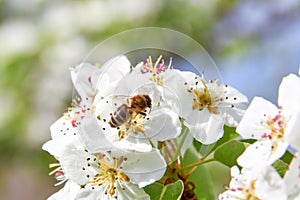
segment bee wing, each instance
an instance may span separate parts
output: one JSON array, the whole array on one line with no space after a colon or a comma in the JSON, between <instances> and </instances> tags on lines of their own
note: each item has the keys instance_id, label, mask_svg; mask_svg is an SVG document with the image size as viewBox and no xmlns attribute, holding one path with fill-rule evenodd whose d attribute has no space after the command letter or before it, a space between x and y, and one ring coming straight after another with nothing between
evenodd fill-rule
<instances>
[{"instance_id":1,"label":"bee wing","mask_svg":"<svg viewBox=\"0 0 300 200\"><path fill-rule=\"evenodd\" d=\"M109 122L112 127L117 127L121 125L127 121L127 120L131 119L131 115L129 107L127 104L128 97L123 95L113 95L108 98L110 99L109 102L110 102L112 107L112 111L110 114L110 122Z\"/></svg>"},{"instance_id":2,"label":"bee wing","mask_svg":"<svg viewBox=\"0 0 300 200\"><path fill-rule=\"evenodd\" d=\"M131 115L128 103L130 96L122 95L112 95L108 97L112 100L110 101L114 110L114 115L117 116L121 117L122 119L119 120L125 120L125 121L130 118L131 118Z\"/></svg>"},{"instance_id":3,"label":"bee wing","mask_svg":"<svg viewBox=\"0 0 300 200\"><path fill-rule=\"evenodd\" d=\"M128 101L130 97L125 95L112 95L107 98L109 98L112 105L112 107L117 108L121 106L123 104L128 104Z\"/></svg>"}]
</instances>

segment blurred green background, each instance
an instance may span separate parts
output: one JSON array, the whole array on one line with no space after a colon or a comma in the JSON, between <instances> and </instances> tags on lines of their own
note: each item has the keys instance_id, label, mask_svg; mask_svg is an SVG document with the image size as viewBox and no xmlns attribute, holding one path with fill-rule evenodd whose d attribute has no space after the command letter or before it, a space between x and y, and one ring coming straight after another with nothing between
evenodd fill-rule
<instances>
[{"instance_id":1,"label":"blurred green background","mask_svg":"<svg viewBox=\"0 0 300 200\"><path fill-rule=\"evenodd\" d=\"M201 44L213 58L219 68L224 82L232 85L248 96L250 101L254 96L262 96L276 103L277 89L283 76L289 73L297 73L300 65L300 2L296 0L263 0L246 0L242 1L228 0L142 0L100 0L96 1L80 0L49 1L39 0L0 0L0 134L0 189L1 199L18 200L36 200L45 199L51 194L59 189L52 186L55 182L53 178L48 176L48 164L55 160L41 149L41 145L50 138L49 126L60 117L70 103L72 95L72 86L69 74L69 67L74 67L82 60L95 45L112 35L132 28L150 26L169 28L183 33L191 37ZM220 192L227 183L229 171L214 163L210 168L211 173L216 185L216 192Z\"/></svg>"}]
</instances>

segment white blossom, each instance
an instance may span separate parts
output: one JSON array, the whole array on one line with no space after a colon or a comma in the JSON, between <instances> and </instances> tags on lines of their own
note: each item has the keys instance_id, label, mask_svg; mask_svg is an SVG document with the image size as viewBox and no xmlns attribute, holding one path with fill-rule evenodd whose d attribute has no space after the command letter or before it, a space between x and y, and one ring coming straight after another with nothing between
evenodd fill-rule
<instances>
[{"instance_id":1,"label":"white blossom","mask_svg":"<svg viewBox=\"0 0 300 200\"><path fill-rule=\"evenodd\" d=\"M219 84L217 80L206 82L204 78L196 75L190 72L181 72L186 79L186 83L182 83L186 86L186 95L189 99L184 101L191 107L191 112L185 114L185 122L195 139L205 144L210 144L215 142L223 136L223 130L224 124L231 126L236 126L244 113L245 103L247 102L247 98L237 90L225 84Z\"/></svg>"},{"instance_id":2,"label":"white blossom","mask_svg":"<svg viewBox=\"0 0 300 200\"><path fill-rule=\"evenodd\" d=\"M71 181L67 181L62 189L60 189L60 190L49 197L48 196L47 200L63 200L61 199L75 200L75 198L80 191L81 190L80 185L77 184Z\"/></svg>"},{"instance_id":3,"label":"white blossom","mask_svg":"<svg viewBox=\"0 0 300 200\"><path fill-rule=\"evenodd\" d=\"M97 117L97 122L92 125L97 133L91 135L88 131L84 131L82 138L88 150L95 152L99 150L99 145L97 137L104 137L119 147L126 149L141 151L150 151L158 141L164 141L175 138L180 134L181 128L181 123L178 114L166 103L161 98L161 93L155 84L142 75L132 74L130 73L126 75L117 83L115 88L109 96L102 96L102 94L98 93L94 102L95 110L95 120ZM112 126L112 121L116 120L119 121L117 126ZM133 99L139 99L140 97L143 101L142 102L138 101L135 104ZM146 104L150 104L145 106L140 107L139 103ZM87 126L83 126L84 129L88 128ZM91 128L91 123L87 125ZM150 102L143 102L146 100Z\"/></svg>"},{"instance_id":4,"label":"white blossom","mask_svg":"<svg viewBox=\"0 0 300 200\"><path fill-rule=\"evenodd\" d=\"M71 68L71 77L75 88L78 94L73 98L72 105L65 114L50 127L51 135L52 139L44 144L42 148L47 151L60 161L61 161L61 156L67 145L68 147L71 143L75 150L84 150L85 148L81 141L81 132L86 131L93 135L93 130L87 129L87 130L82 128L82 124L84 125L89 124L94 112L93 102L98 90L96 89L101 72L99 68L87 63L83 63L75 68ZM104 68L110 65L110 74L116 75L114 74L120 70L118 68L119 64L128 64L129 62L126 57L122 56L115 58L104 64ZM64 172L59 163L49 165L56 168L49 174L54 175L59 182L56 185L62 184L69 179L64 176ZM112 147L109 141L102 138L98 138L101 140L102 148L111 149ZM129 71L129 64L128 69Z\"/></svg>"},{"instance_id":5,"label":"white blossom","mask_svg":"<svg viewBox=\"0 0 300 200\"><path fill-rule=\"evenodd\" d=\"M186 98L186 89L183 85L179 83L185 82L185 78L182 75L179 70L173 69L172 60L171 60L167 67L161 55L154 64L151 57L148 58L146 63L141 62L133 69L132 74L138 75L142 75L151 81L156 84L157 88L161 91L161 98L171 106L173 110L177 112L181 116L186 116L182 113L190 112L191 108L186 102L188 101Z\"/></svg>"},{"instance_id":6,"label":"white blossom","mask_svg":"<svg viewBox=\"0 0 300 200\"><path fill-rule=\"evenodd\" d=\"M71 146L66 148L62 155L61 161L61 165L66 177L70 180L82 186L83 188L79 195L78 199L85 197L95 197L100 198L102 196L108 199L117 197L119 199L127 199L124 197L137 194L144 198L148 196L140 188L152 183L162 177L166 168L165 162L158 151L154 150L150 152L144 153L125 152L115 149L111 151L100 152L95 155L83 150L77 150Z\"/></svg>"},{"instance_id":7,"label":"white blossom","mask_svg":"<svg viewBox=\"0 0 300 200\"><path fill-rule=\"evenodd\" d=\"M298 134L300 130L299 126L300 120L300 106L299 102L300 96L300 92L299 88L300 82L300 78L294 75L290 75L284 78L279 88L279 99L278 97L279 108L270 102L260 97L255 97L251 103L243 118L238 126L236 130L243 138L247 139L252 138L258 141L247 148L243 155L239 157L238 162L241 166L250 168L255 167L263 167L272 163L283 155L289 145L296 149L300 149L300 135ZM257 160L262 161L257 164Z\"/></svg>"},{"instance_id":8,"label":"white blossom","mask_svg":"<svg viewBox=\"0 0 300 200\"><path fill-rule=\"evenodd\" d=\"M297 134L300 132L300 128L296 124L300 123L300 86L300 78L294 74L290 74L282 79L282 81L279 87L278 104L282 111L282 115L285 116L290 124L295 124L295 126L290 126L286 127L286 133L285 133L288 143L294 147L292 148L298 149L296 150L300 151L300 134Z\"/></svg>"},{"instance_id":9,"label":"white blossom","mask_svg":"<svg viewBox=\"0 0 300 200\"><path fill-rule=\"evenodd\" d=\"M289 75L283 78L281 83L279 87L278 101L278 105L283 108L282 109L283 115L287 116L291 116L292 115L296 112L300 112L300 103L299 105L300 99L300 79L297 75L291 74L289 74Z\"/></svg>"},{"instance_id":10,"label":"white blossom","mask_svg":"<svg viewBox=\"0 0 300 200\"><path fill-rule=\"evenodd\" d=\"M78 66L74 69L71 69L71 75L74 86L78 93L80 98L80 102L87 102L86 108L89 112L89 115L86 115L81 121L79 127L79 134L80 138L83 142L83 145L87 148L91 147L90 143L96 143L98 148L105 149L111 149L111 142L102 135L97 134L99 128L94 126L97 124L95 115L94 114L96 107L94 102L96 95L101 96L109 95L115 86L119 79L120 79L126 74L130 71L130 63L128 59L124 56L118 56L108 60L99 70L99 68L87 63L83 63Z\"/></svg>"},{"instance_id":11,"label":"white blossom","mask_svg":"<svg viewBox=\"0 0 300 200\"><path fill-rule=\"evenodd\" d=\"M245 107L243 104L247 102L247 98L235 89L227 85L217 83L217 80L206 83L203 77L201 77L191 72L186 72L174 69L173 68L171 62L167 67L160 56L154 64L150 56L146 63L141 63L135 68L135 72L143 75L156 84L162 93L162 97L179 115L185 119L185 123L190 130L190 133L199 141L205 144L210 144L215 142L222 137L224 124L231 126L236 126L243 115Z\"/></svg>"},{"instance_id":12,"label":"white blossom","mask_svg":"<svg viewBox=\"0 0 300 200\"><path fill-rule=\"evenodd\" d=\"M259 172L253 171L246 169L241 170L240 172L239 167L235 166L231 168L231 181L229 187L226 191L219 195L219 200L237 200L235 199L244 200L261 200L278 199L282 200L287 199L287 194L285 185L283 181L279 175L273 167L269 166L263 170Z\"/></svg>"},{"instance_id":13,"label":"white blossom","mask_svg":"<svg viewBox=\"0 0 300 200\"><path fill-rule=\"evenodd\" d=\"M294 196L299 196L300 188L300 160L299 153L297 153L291 162L289 168L286 172L285 177L284 175L284 180L286 184L289 197L292 199L298 199Z\"/></svg>"},{"instance_id":14,"label":"white blossom","mask_svg":"<svg viewBox=\"0 0 300 200\"><path fill-rule=\"evenodd\" d=\"M52 124L50 128L51 132L51 137L52 139L43 144L42 149L49 152L52 155L60 159L61 155L61 154L65 147L69 144L73 144L78 148L83 148L78 136L78 128L72 117L73 115L74 117L74 112L71 111L59 119L53 124Z\"/></svg>"}]
</instances>

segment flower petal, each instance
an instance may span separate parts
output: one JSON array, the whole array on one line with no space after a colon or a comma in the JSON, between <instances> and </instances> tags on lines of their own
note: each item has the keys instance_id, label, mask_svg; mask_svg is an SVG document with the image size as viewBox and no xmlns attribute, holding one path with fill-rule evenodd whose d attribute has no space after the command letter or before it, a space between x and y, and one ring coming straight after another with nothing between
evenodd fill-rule
<instances>
[{"instance_id":1,"label":"flower petal","mask_svg":"<svg viewBox=\"0 0 300 200\"><path fill-rule=\"evenodd\" d=\"M88 63L82 63L75 68L76 69L72 68L70 69L71 73L71 78L73 83L76 90L79 94L81 96L88 96L90 97L94 95L96 90L95 85L97 80L99 76L101 71L99 69L92 65Z\"/></svg>"},{"instance_id":2,"label":"flower petal","mask_svg":"<svg viewBox=\"0 0 300 200\"><path fill-rule=\"evenodd\" d=\"M257 195L260 199L275 199L286 200L287 196L286 185L285 185L283 180L275 169L271 166L267 166L260 174L256 182L255 189L255 191Z\"/></svg>"},{"instance_id":3,"label":"flower petal","mask_svg":"<svg viewBox=\"0 0 300 200\"><path fill-rule=\"evenodd\" d=\"M273 142L269 140L261 140L263 141L258 141L247 147L247 148L243 153L237 160L238 164L243 167L246 168L251 169L255 169L259 170L265 167L266 166L270 165L284 154L289 144L285 143L278 143L278 145L274 151L273 146Z\"/></svg>"},{"instance_id":4,"label":"flower petal","mask_svg":"<svg viewBox=\"0 0 300 200\"><path fill-rule=\"evenodd\" d=\"M68 181L64 186L64 187L57 192L50 196L47 200L59 200L66 199L71 200L75 199L75 197L80 190L80 186L77 184L71 181Z\"/></svg>"},{"instance_id":5,"label":"flower petal","mask_svg":"<svg viewBox=\"0 0 300 200\"><path fill-rule=\"evenodd\" d=\"M272 144L271 141L265 140L267 141L258 141L247 147L247 148L243 153L237 160L238 164L243 167L246 168L250 169L254 168L258 168L260 169L270 164L266 161L268 161L271 155L272 148Z\"/></svg>"},{"instance_id":6,"label":"flower petal","mask_svg":"<svg viewBox=\"0 0 300 200\"><path fill-rule=\"evenodd\" d=\"M267 120L269 115L270 116L276 116L277 113L278 115L278 110L276 106L263 98L259 97L255 97L252 101L244 116L241 121L237 127L236 132L240 134L243 138L247 139L249 138L262 139L262 135L267 131L261 126L261 121L263 120Z\"/></svg>"},{"instance_id":7,"label":"flower petal","mask_svg":"<svg viewBox=\"0 0 300 200\"><path fill-rule=\"evenodd\" d=\"M223 130L224 124L224 120L222 116L220 115L213 115L209 114L207 110L202 110L204 111L196 111L192 112L192 113L186 121L186 125L190 130L191 135L193 135L193 137L199 141L204 144L211 144L215 142L222 137L224 132ZM193 123L195 119L201 119L201 122L199 122ZM197 115L202 117L195 117L192 115ZM195 124L196 125L191 125L191 124Z\"/></svg>"},{"instance_id":8,"label":"flower petal","mask_svg":"<svg viewBox=\"0 0 300 200\"><path fill-rule=\"evenodd\" d=\"M171 110L166 108L161 108L163 109L158 109L151 112L149 116L150 120L145 123L146 136L150 139L161 141L172 139L176 137L180 134L181 128L181 123L177 114Z\"/></svg>"},{"instance_id":9,"label":"flower petal","mask_svg":"<svg viewBox=\"0 0 300 200\"><path fill-rule=\"evenodd\" d=\"M152 149L152 147L148 139L143 137L129 135L129 136L122 140L114 142L114 145L121 149L127 150L131 150L141 152L150 152Z\"/></svg>"},{"instance_id":10,"label":"flower petal","mask_svg":"<svg viewBox=\"0 0 300 200\"><path fill-rule=\"evenodd\" d=\"M72 143L73 144L78 148L84 149L79 139L78 134L78 129L77 127L73 127L72 124L71 120L66 120L64 116L59 119L53 124L52 124L50 128L52 139L44 144L42 147L43 150L47 151L52 155L58 158L60 158L63 150L67 145Z\"/></svg>"},{"instance_id":11,"label":"flower petal","mask_svg":"<svg viewBox=\"0 0 300 200\"><path fill-rule=\"evenodd\" d=\"M287 116L296 111L300 112L300 103L299 105L300 99L300 78L293 74L291 74L286 77L283 78L281 83L279 87L278 102L279 106L281 106L284 115Z\"/></svg>"},{"instance_id":12,"label":"flower petal","mask_svg":"<svg viewBox=\"0 0 300 200\"><path fill-rule=\"evenodd\" d=\"M294 113L288 120L287 127L286 125L285 132L285 141L289 143L294 148L300 151L300 125L299 127L300 121L300 112L296 112L298 113Z\"/></svg>"},{"instance_id":13,"label":"flower petal","mask_svg":"<svg viewBox=\"0 0 300 200\"><path fill-rule=\"evenodd\" d=\"M284 177L284 180L287 186L288 190L288 194L291 196L293 196L297 194L300 190L300 158L299 154L295 156L295 157L292 161L289 167L289 169L286 173Z\"/></svg>"},{"instance_id":14,"label":"flower petal","mask_svg":"<svg viewBox=\"0 0 300 200\"><path fill-rule=\"evenodd\" d=\"M219 200L232 199L232 200L239 199L279 199L286 200L287 198L286 187L283 181L275 169L271 166L267 166L259 171L243 168L240 173L239 169L235 166L231 168L231 175L230 188L223 193L219 196Z\"/></svg>"},{"instance_id":15,"label":"flower petal","mask_svg":"<svg viewBox=\"0 0 300 200\"><path fill-rule=\"evenodd\" d=\"M74 127L72 124L72 120L69 120L64 116L60 118L50 126L51 135L52 139L56 139L72 141L77 139L78 131L77 127Z\"/></svg>"},{"instance_id":16,"label":"flower petal","mask_svg":"<svg viewBox=\"0 0 300 200\"><path fill-rule=\"evenodd\" d=\"M228 85L224 85L222 84L220 85L223 89L224 93L229 98L225 98L224 101L225 102L231 104L235 104L246 103L248 102L248 98L236 89Z\"/></svg>"},{"instance_id":17,"label":"flower petal","mask_svg":"<svg viewBox=\"0 0 300 200\"><path fill-rule=\"evenodd\" d=\"M112 134L104 134L104 131L101 130L95 117L91 116L84 118L81 123L79 135L81 140L86 148L86 149L92 153L95 153L100 152L104 150L109 150L113 148L113 146L111 142L114 141L116 136Z\"/></svg>"},{"instance_id":18,"label":"flower petal","mask_svg":"<svg viewBox=\"0 0 300 200\"><path fill-rule=\"evenodd\" d=\"M123 170L125 174L129 177L132 183L135 183L139 185L139 187L143 187L156 181L162 179L160 178L164 175L166 168L166 163L162 156L161 155L158 150L154 149L153 151L144 153L138 152L128 152L124 155L127 157L127 161L123 163Z\"/></svg>"},{"instance_id":19,"label":"flower petal","mask_svg":"<svg viewBox=\"0 0 300 200\"><path fill-rule=\"evenodd\" d=\"M245 114L246 106L239 105L235 105L234 108L223 108L221 109L224 116L224 123L228 126L232 127L236 127L241 120L244 114Z\"/></svg>"},{"instance_id":20,"label":"flower petal","mask_svg":"<svg viewBox=\"0 0 300 200\"><path fill-rule=\"evenodd\" d=\"M192 77L192 80L194 80L195 74L190 72L184 72L174 69L171 70L169 69L164 72L163 99L174 109L178 109L173 111L175 111L179 113L179 115L185 117L189 115L192 111L193 96L189 93L188 94L187 89L185 83L188 84L187 76L188 78Z\"/></svg>"},{"instance_id":21,"label":"flower petal","mask_svg":"<svg viewBox=\"0 0 300 200\"><path fill-rule=\"evenodd\" d=\"M102 74L108 74L110 79L110 81L114 81L118 80L130 72L130 68L131 64L129 60L128 60L126 56L120 55L121 56L117 56L107 61L102 67ZM99 86L101 87L101 83ZM102 82L97 82L100 83Z\"/></svg>"},{"instance_id":22,"label":"flower petal","mask_svg":"<svg viewBox=\"0 0 300 200\"><path fill-rule=\"evenodd\" d=\"M106 189L104 185L100 186L96 186L94 187L88 186L81 190L77 196L76 195L76 200L85 200L89 199L94 200L94 199L109 200L116 200L114 199L123 200L128 200L132 199L143 200L150 200L150 198L148 194L144 192L145 191L137 186L137 185L129 183L124 183L121 187L119 183L116 187L116 193L112 196L109 195L105 189Z\"/></svg>"},{"instance_id":23,"label":"flower petal","mask_svg":"<svg viewBox=\"0 0 300 200\"><path fill-rule=\"evenodd\" d=\"M97 81L97 86L98 92L100 97L104 97L110 95L114 92L114 90L117 85L118 81L124 77L124 75L128 74L130 71L130 67L131 65L127 57L123 56L118 56L111 59L105 63L101 69L101 73L102 72Z\"/></svg>"},{"instance_id":24,"label":"flower petal","mask_svg":"<svg viewBox=\"0 0 300 200\"><path fill-rule=\"evenodd\" d=\"M87 152L82 150L78 150L74 147L70 146L70 147L65 148L62 154L60 161L65 177L71 180L80 185L84 185L86 184L98 173L96 169L95 169L98 165L94 166L97 159L96 157Z\"/></svg>"},{"instance_id":25,"label":"flower petal","mask_svg":"<svg viewBox=\"0 0 300 200\"><path fill-rule=\"evenodd\" d=\"M75 200L92 200L96 199L107 200L112 200L116 198L110 196L105 190L105 186L103 185L100 186L93 187L91 186L86 186L85 188L81 189L79 193L76 195Z\"/></svg>"},{"instance_id":26,"label":"flower petal","mask_svg":"<svg viewBox=\"0 0 300 200\"><path fill-rule=\"evenodd\" d=\"M118 199L128 200L132 199L141 200L150 200L150 196L141 188L140 189L137 185L129 183L126 183L121 185L124 187L122 188L121 189L119 185L118 189L119 193L118 194Z\"/></svg>"}]
</instances>

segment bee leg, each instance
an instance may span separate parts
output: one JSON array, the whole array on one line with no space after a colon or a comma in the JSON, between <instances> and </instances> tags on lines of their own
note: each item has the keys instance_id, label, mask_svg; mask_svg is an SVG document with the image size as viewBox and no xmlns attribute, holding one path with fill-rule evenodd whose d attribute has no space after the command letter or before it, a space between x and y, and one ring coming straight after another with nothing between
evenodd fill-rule
<instances>
[{"instance_id":1,"label":"bee leg","mask_svg":"<svg viewBox=\"0 0 300 200\"><path fill-rule=\"evenodd\" d=\"M144 117L148 115L147 114L146 112L140 112L138 113L144 116Z\"/></svg>"}]
</instances>

